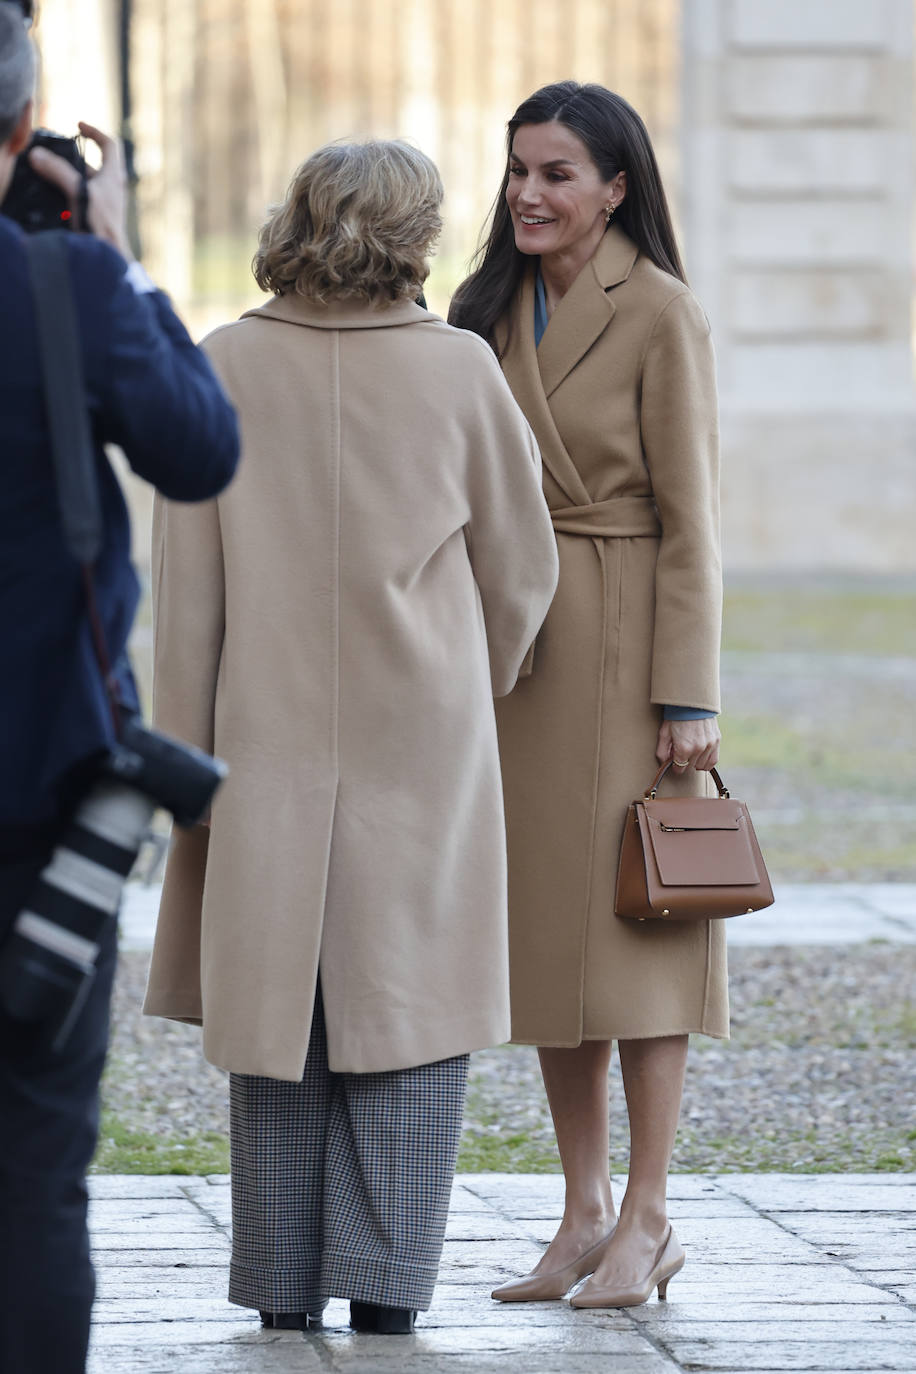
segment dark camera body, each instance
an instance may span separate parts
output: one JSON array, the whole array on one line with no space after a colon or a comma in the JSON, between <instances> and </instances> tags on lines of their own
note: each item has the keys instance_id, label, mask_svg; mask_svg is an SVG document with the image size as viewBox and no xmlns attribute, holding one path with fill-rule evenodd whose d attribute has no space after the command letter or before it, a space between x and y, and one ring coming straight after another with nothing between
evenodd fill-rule
<instances>
[{"instance_id":1,"label":"dark camera body","mask_svg":"<svg viewBox=\"0 0 916 1374\"><path fill-rule=\"evenodd\" d=\"M8 191L0 210L20 225L26 232L33 233L55 228L85 228L85 223L75 224L67 198L57 187L34 171L28 160L28 153L35 148L43 148L67 160L82 175L84 191L87 165L80 150L80 140L56 134L44 129L34 131L28 148L17 159Z\"/></svg>"},{"instance_id":2,"label":"dark camera body","mask_svg":"<svg viewBox=\"0 0 916 1374\"><path fill-rule=\"evenodd\" d=\"M228 772L227 765L221 760L145 726L139 716L131 714L123 716L120 739L106 762L105 771L109 777L130 785L170 812L178 825L187 827L196 823L206 814L215 791Z\"/></svg>"},{"instance_id":3,"label":"dark camera body","mask_svg":"<svg viewBox=\"0 0 916 1374\"><path fill-rule=\"evenodd\" d=\"M225 762L144 726L136 714L123 717L119 740L102 765L97 778L76 809L0 951L0 1005L13 1020L48 1023L57 1049L65 1043L95 977L95 964L105 930L117 915L122 893L156 805L170 810L179 825L192 825L206 814L214 793L228 771Z\"/></svg>"}]
</instances>

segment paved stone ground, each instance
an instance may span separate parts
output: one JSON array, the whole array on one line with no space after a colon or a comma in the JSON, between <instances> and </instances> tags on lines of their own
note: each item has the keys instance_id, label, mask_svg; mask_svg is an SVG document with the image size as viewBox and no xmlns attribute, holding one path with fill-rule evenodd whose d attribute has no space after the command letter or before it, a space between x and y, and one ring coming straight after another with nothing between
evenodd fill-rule
<instances>
[{"instance_id":1,"label":"paved stone ground","mask_svg":"<svg viewBox=\"0 0 916 1374\"><path fill-rule=\"evenodd\" d=\"M556 1175L461 1175L455 1185L440 1281L433 1306L412 1337L356 1336L347 1329L347 1304L331 1301L323 1333L262 1332L256 1315L225 1301L229 1247L229 1191L226 1178L103 1176L91 1179L93 1244L100 1281L89 1374L294 1374L323 1371L423 1374L599 1374L774 1373L778 1371L913 1371L916 1366L916 1175L787 1176L779 1175L673 1176L670 1191L672 1219L688 1254L687 1267L671 1282L668 1301L623 1311L576 1312L565 1303L503 1306L488 1298L491 1285L528 1270L552 1233L561 1209L563 1180Z\"/></svg>"},{"instance_id":2,"label":"paved stone ground","mask_svg":"<svg viewBox=\"0 0 916 1374\"><path fill-rule=\"evenodd\" d=\"M490 1287L531 1267L554 1229L563 1204L560 1175L460 1175L456 1181L440 1281L433 1306L412 1338L356 1336L347 1329L347 1303L332 1301L323 1333L262 1332L256 1316L225 1301L229 1247L229 1198L226 1178L93 1176L93 1247L100 1279L89 1374L293 1374L323 1371L432 1374L684 1374L773 1374L791 1371L843 1374L916 1369L916 1174L863 1175L671 1175L671 1216L688 1254L687 1267L671 1284L668 1301L626 1311L576 1312L564 1303L508 1307L490 1301ZM916 885L892 884L781 885L772 910L730 925L730 943L747 947L916 943ZM159 893L132 883L122 923L124 948L148 949Z\"/></svg>"}]
</instances>

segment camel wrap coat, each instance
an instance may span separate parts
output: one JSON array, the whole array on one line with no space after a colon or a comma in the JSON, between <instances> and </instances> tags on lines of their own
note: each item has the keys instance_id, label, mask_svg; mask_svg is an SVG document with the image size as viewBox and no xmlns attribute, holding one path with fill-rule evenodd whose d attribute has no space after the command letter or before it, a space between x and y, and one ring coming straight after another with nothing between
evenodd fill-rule
<instances>
[{"instance_id":1,"label":"camel wrap coat","mask_svg":"<svg viewBox=\"0 0 916 1374\"><path fill-rule=\"evenodd\" d=\"M538 349L534 346L534 262L497 334L504 373L537 438L544 466L544 488L559 543L560 575L557 593L534 648L532 671L497 708L507 821L510 905L510 963L513 1039L542 1045L575 1046L584 1039L641 1038L700 1031L724 1038L729 1030L723 922L637 923L614 916L614 888L623 825L628 803L643 795L657 768L655 752L663 704L717 710L721 596L718 520L717 409L713 355L706 316L686 286L642 257L623 231L613 225L552 315ZM672 793L703 793L709 786L707 775L690 770L682 780L662 785Z\"/></svg>"},{"instance_id":2,"label":"camel wrap coat","mask_svg":"<svg viewBox=\"0 0 916 1374\"><path fill-rule=\"evenodd\" d=\"M380 309L354 304L316 305L285 295L212 334L205 346L241 416L242 456L236 481L218 500L190 507L158 501L154 517L155 719L157 726L228 760L231 774L215 799L211 828L178 833L168 861L145 1012L203 1024L205 1057L226 1070L296 1081L303 1075L319 965L332 1071L395 1071L506 1040L509 1032L505 834L493 695L509 692L555 590L556 541L543 497L537 446L488 346L409 302Z\"/></svg>"}]
</instances>

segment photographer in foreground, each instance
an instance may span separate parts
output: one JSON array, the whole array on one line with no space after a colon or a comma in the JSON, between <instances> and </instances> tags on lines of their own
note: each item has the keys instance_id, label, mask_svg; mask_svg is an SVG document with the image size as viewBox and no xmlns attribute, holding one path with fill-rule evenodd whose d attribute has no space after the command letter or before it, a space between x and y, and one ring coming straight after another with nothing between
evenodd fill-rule
<instances>
[{"instance_id":1,"label":"photographer in foreground","mask_svg":"<svg viewBox=\"0 0 916 1374\"><path fill-rule=\"evenodd\" d=\"M116 742L115 720L92 642L83 572L65 543L42 382L42 366L25 233L0 213L0 628L4 665L0 683L0 957L72 813L83 800ZM118 144L85 124L81 132L101 147L102 168L89 178L86 214L90 234L66 234L66 245L101 507L103 539L92 573L100 634L114 668L117 696L127 711L136 710L136 694L124 654L138 599L125 501L103 451L105 441L119 444L135 472L172 500L202 500L216 495L233 476L238 456L236 420L205 358L192 343L168 303L131 258L124 225L124 188ZM85 1174L97 1140L97 1092L107 1044L109 999L115 959L115 921L109 920L83 1000L63 1042L55 1045L47 1022L18 1019L0 1008L0 1368L6 1374L76 1374L84 1368L94 1281L87 1245ZM0 203L31 133L34 55L19 6L0 2ZM32 170L58 186L77 207L82 179L78 170L50 153L30 153Z\"/></svg>"}]
</instances>

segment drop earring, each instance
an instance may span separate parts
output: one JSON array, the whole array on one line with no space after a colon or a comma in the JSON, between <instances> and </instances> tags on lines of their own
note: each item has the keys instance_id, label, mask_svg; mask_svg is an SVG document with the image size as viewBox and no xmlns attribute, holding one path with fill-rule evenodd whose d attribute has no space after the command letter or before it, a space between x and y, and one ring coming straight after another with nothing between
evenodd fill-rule
<instances>
[{"instance_id":1,"label":"drop earring","mask_svg":"<svg viewBox=\"0 0 916 1374\"><path fill-rule=\"evenodd\" d=\"M605 223L608 224L613 216L616 208L612 203L605 206Z\"/></svg>"}]
</instances>

